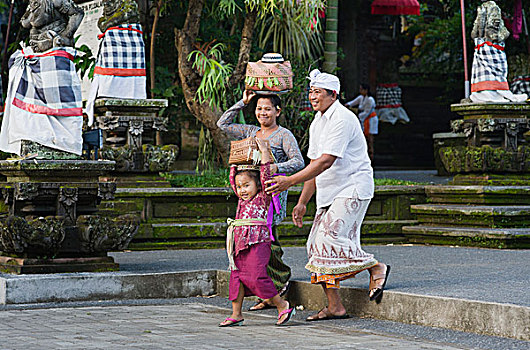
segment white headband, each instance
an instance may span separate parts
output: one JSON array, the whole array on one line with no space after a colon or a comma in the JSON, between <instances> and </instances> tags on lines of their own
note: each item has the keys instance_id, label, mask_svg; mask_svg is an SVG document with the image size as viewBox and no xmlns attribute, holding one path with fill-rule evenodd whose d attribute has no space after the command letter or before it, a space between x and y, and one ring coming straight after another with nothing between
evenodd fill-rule
<instances>
[{"instance_id":1,"label":"white headband","mask_svg":"<svg viewBox=\"0 0 530 350\"><path fill-rule=\"evenodd\" d=\"M322 73L317 69L315 69L310 72L309 80L310 78L310 86L315 87L322 88L334 91L338 94L340 91L340 82L338 78L334 75L326 73Z\"/></svg>"}]
</instances>

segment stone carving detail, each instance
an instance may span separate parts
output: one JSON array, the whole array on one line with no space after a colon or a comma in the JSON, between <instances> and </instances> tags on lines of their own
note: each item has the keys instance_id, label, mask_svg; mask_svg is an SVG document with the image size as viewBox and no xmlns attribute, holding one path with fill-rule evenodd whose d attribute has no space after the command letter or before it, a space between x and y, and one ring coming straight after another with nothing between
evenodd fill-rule
<instances>
[{"instance_id":1,"label":"stone carving detail","mask_svg":"<svg viewBox=\"0 0 530 350\"><path fill-rule=\"evenodd\" d=\"M79 188L64 187L60 187L58 195L57 215L65 217L67 224L72 225L76 222L76 206L78 199Z\"/></svg>"},{"instance_id":2,"label":"stone carving detail","mask_svg":"<svg viewBox=\"0 0 530 350\"><path fill-rule=\"evenodd\" d=\"M137 23L141 20L139 20L138 4L133 0L108 0L104 2L103 16L98 20L98 26L101 32L105 32L108 28L122 24L133 23Z\"/></svg>"},{"instance_id":3,"label":"stone carving detail","mask_svg":"<svg viewBox=\"0 0 530 350\"><path fill-rule=\"evenodd\" d=\"M143 148L144 157L145 162L145 166L149 171L154 172L169 171L173 169L173 167L177 160L179 155L179 150L178 146L174 145L158 146L148 145L144 145Z\"/></svg>"},{"instance_id":4,"label":"stone carving detail","mask_svg":"<svg viewBox=\"0 0 530 350\"><path fill-rule=\"evenodd\" d=\"M119 127L119 117L117 116L104 116L102 117L98 117L97 119L99 128L103 130L113 130Z\"/></svg>"},{"instance_id":5,"label":"stone carving detail","mask_svg":"<svg viewBox=\"0 0 530 350\"><path fill-rule=\"evenodd\" d=\"M45 146L44 146L32 141L24 140L21 143L21 154L24 156L29 157L33 159L38 159L61 160L77 160L81 159L81 157L73 153L62 151Z\"/></svg>"},{"instance_id":6,"label":"stone carving detail","mask_svg":"<svg viewBox=\"0 0 530 350\"><path fill-rule=\"evenodd\" d=\"M0 219L0 250L5 253L14 254L29 253L43 257L51 257L55 255L65 237L64 220L59 217L42 217L37 219L27 220L23 218L15 216L8 216Z\"/></svg>"},{"instance_id":7,"label":"stone carving detail","mask_svg":"<svg viewBox=\"0 0 530 350\"><path fill-rule=\"evenodd\" d=\"M30 0L26 11L21 20L21 25L25 28L30 29L30 37L29 44L35 52L43 52L55 47L74 46L74 35L84 16L84 11L71 0Z\"/></svg>"},{"instance_id":8,"label":"stone carving detail","mask_svg":"<svg viewBox=\"0 0 530 350\"><path fill-rule=\"evenodd\" d=\"M39 187L37 183L33 183L25 182L23 183L16 183L15 186L15 190L14 194L16 200L32 200L36 198L38 196L39 192Z\"/></svg>"},{"instance_id":9,"label":"stone carving detail","mask_svg":"<svg viewBox=\"0 0 530 350\"><path fill-rule=\"evenodd\" d=\"M488 132L494 132L496 129L497 123L495 119L487 118L479 118L477 122L478 130L483 133Z\"/></svg>"},{"instance_id":10,"label":"stone carving detail","mask_svg":"<svg viewBox=\"0 0 530 350\"><path fill-rule=\"evenodd\" d=\"M168 123L168 119L166 118L155 118L153 123L153 127L155 130L163 132L168 131L167 127Z\"/></svg>"},{"instance_id":11,"label":"stone carving detail","mask_svg":"<svg viewBox=\"0 0 530 350\"><path fill-rule=\"evenodd\" d=\"M134 236L139 230L140 220L136 215L128 214L113 218L85 215L80 216L77 221L77 225L79 229L79 235L81 242L81 250L87 253L95 253L106 252L112 250L122 250L126 248Z\"/></svg>"},{"instance_id":12,"label":"stone carving detail","mask_svg":"<svg viewBox=\"0 0 530 350\"><path fill-rule=\"evenodd\" d=\"M98 196L99 200L109 200L114 199L114 194L116 190L117 186L115 182L102 182L98 183Z\"/></svg>"},{"instance_id":13,"label":"stone carving detail","mask_svg":"<svg viewBox=\"0 0 530 350\"><path fill-rule=\"evenodd\" d=\"M121 147L114 148L108 147L104 147L101 151L101 157L104 159L115 161L116 165L115 170L122 172L128 171L133 169L134 165L134 160L133 155L135 150L128 146Z\"/></svg>"}]
</instances>

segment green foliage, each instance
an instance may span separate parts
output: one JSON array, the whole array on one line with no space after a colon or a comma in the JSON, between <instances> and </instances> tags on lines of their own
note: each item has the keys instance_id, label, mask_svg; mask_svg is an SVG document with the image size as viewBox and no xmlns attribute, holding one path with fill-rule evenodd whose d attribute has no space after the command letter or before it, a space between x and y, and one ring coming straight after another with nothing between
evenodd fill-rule
<instances>
[{"instance_id":1,"label":"green foliage","mask_svg":"<svg viewBox=\"0 0 530 350\"><path fill-rule=\"evenodd\" d=\"M196 169L196 173L203 175L213 171L216 163L216 152L211 134L209 130L202 125L199 137L199 146L197 164Z\"/></svg>"},{"instance_id":2,"label":"green foliage","mask_svg":"<svg viewBox=\"0 0 530 350\"><path fill-rule=\"evenodd\" d=\"M228 169L219 169L221 170L203 172L201 173L197 172L192 175L175 174L167 173L162 175L170 182L172 187L198 188L205 187L230 187L229 178L229 173Z\"/></svg>"},{"instance_id":3,"label":"green foliage","mask_svg":"<svg viewBox=\"0 0 530 350\"><path fill-rule=\"evenodd\" d=\"M206 50L195 50L190 53L187 58L189 61L193 61L193 66L199 73L202 77L201 83L197 91L197 98L200 103L208 101L210 106L215 106L219 107L221 102L225 96L228 80L233 69L232 65L223 61L222 56L225 45L221 43L218 43Z\"/></svg>"},{"instance_id":4,"label":"green foliage","mask_svg":"<svg viewBox=\"0 0 530 350\"><path fill-rule=\"evenodd\" d=\"M81 52L81 55L77 55L74 59L74 63L76 70L80 75L83 79L87 73L90 80L93 79L96 60L91 50L87 45L84 44L79 47L75 47L75 49ZM76 43L81 36L74 38Z\"/></svg>"},{"instance_id":5,"label":"green foliage","mask_svg":"<svg viewBox=\"0 0 530 350\"><path fill-rule=\"evenodd\" d=\"M312 29L311 24L311 17L307 17L308 13L304 13L304 7L284 7L279 10L275 11L273 16L261 17L257 23L257 27L260 28L258 43L260 47L271 47L273 52L281 52L284 56L292 58L295 57L303 60L320 56L323 51L323 40L320 22L314 23ZM312 18L318 18L318 16Z\"/></svg>"}]
</instances>

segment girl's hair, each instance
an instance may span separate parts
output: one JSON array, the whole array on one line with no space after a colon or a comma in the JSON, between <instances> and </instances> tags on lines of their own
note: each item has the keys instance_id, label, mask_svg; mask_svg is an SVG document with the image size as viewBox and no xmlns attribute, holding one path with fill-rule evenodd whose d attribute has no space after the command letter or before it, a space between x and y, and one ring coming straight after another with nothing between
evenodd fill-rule
<instances>
[{"instance_id":1,"label":"girl's hair","mask_svg":"<svg viewBox=\"0 0 530 350\"><path fill-rule=\"evenodd\" d=\"M260 172L256 170L240 170L242 171L238 171L235 176L245 174L251 178L256 184L258 189L258 193L261 189L261 183L260 176Z\"/></svg>"},{"instance_id":2,"label":"girl's hair","mask_svg":"<svg viewBox=\"0 0 530 350\"><path fill-rule=\"evenodd\" d=\"M371 96L370 87L370 85L365 83L361 83L360 86L363 90L367 90L367 95L370 96Z\"/></svg>"}]
</instances>

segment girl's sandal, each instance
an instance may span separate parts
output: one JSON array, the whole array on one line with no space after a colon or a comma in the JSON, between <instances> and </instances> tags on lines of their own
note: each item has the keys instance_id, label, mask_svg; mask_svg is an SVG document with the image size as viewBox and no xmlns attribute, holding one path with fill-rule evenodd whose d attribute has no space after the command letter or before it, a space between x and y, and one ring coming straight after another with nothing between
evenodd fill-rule
<instances>
[{"instance_id":1,"label":"girl's sandal","mask_svg":"<svg viewBox=\"0 0 530 350\"><path fill-rule=\"evenodd\" d=\"M292 318L296 313L296 311L295 307L293 307L288 309L287 309L280 312L278 316L278 321L276 324L276 326L283 326L287 324ZM281 318L287 314L287 317L282 321L280 321Z\"/></svg>"},{"instance_id":2,"label":"girl's sandal","mask_svg":"<svg viewBox=\"0 0 530 350\"><path fill-rule=\"evenodd\" d=\"M219 324L219 327L227 327L238 326L242 326L244 321L244 319L238 320L232 319L234 318L227 317L223 322Z\"/></svg>"}]
</instances>

